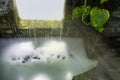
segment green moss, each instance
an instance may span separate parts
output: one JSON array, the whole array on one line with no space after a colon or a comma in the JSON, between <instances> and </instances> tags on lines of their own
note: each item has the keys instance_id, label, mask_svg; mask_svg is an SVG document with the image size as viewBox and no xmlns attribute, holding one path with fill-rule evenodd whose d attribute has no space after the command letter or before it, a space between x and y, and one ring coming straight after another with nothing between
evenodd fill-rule
<instances>
[{"instance_id":1,"label":"green moss","mask_svg":"<svg viewBox=\"0 0 120 80\"><path fill-rule=\"evenodd\" d=\"M56 20L27 20L23 19L25 20L20 20L19 28L25 29L32 28L61 28L62 26L62 21Z\"/></svg>"}]
</instances>

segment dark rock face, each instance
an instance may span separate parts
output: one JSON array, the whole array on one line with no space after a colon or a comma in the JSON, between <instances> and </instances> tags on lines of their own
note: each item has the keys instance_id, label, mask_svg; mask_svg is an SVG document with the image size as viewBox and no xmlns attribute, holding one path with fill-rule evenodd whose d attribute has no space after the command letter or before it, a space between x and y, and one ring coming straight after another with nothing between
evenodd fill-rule
<instances>
[{"instance_id":1,"label":"dark rock face","mask_svg":"<svg viewBox=\"0 0 120 80\"><path fill-rule=\"evenodd\" d=\"M105 26L105 30L103 34L105 37L109 37L120 36L119 32L120 34L120 1L118 0L109 0L108 2L104 4L104 7L108 9L110 12L110 18L108 22Z\"/></svg>"},{"instance_id":2,"label":"dark rock face","mask_svg":"<svg viewBox=\"0 0 120 80\"><path fill-rule=\"evenodd\" d=\"M1 16L8 13L10 11L11 5L11 1L9 0L0 0L0 16Z\"/></svg>"},{"instance_id":3,"label":"dark rock face","mask_svg":"<svg viewBox=\"0 0 120 80\"><path fill-rule=\"evenodd\" d=\"M120 49L120 44L119 46L120 42L120 1L118 0L109 0L108 3L104 4L105 7L109 9L110 13L110 18L108 22L105 26L105 30L103 34L105 42L107 43L108 47L114 50L119 54L116 55L119 55Z\"/></svg>"}]
</instances>

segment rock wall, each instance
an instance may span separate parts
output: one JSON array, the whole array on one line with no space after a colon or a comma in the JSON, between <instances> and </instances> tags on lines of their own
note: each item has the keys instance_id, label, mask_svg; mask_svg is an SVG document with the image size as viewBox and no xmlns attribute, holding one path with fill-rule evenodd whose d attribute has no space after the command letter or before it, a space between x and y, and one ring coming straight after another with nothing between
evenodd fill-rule
<instances>
[{"instance_id":1,"label":"rock wall","mask_svg":"<svg viewBox=\"0 0 120 80\"><path fill-rule=\"evenodd\" d=\"M105 37L113 37L120 36L120 1L118 0L109 0L109 2L103 5L108 9L109 9L110 13L110 18L108 22L105 26L105 30L103 34Z\"/></svg>"}]
</instances>

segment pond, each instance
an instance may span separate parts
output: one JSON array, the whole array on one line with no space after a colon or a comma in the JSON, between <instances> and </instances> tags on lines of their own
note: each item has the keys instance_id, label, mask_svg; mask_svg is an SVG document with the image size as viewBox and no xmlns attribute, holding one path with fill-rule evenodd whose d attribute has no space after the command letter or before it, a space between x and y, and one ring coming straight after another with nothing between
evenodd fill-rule
<instances>
[{"instance_id":1,"label":"pond","mask_svg":"<svg viewBox=\"0 0 120 80\"><path fill-rule=\"evenodd\" d=\"M84 45L82 38L66 38L64 37L60 39L59 37L55 37L49 38L40 37L38 38L10 38L8 39L4 38L0 39L0 55L1 62L0 67L1 65L0 72L0 78L3 80L72 80L73 76L75 76L86 72L96 67L97 66L97 62L98 61L89 59L86 53Z\"/></svg>"}]
</instances>

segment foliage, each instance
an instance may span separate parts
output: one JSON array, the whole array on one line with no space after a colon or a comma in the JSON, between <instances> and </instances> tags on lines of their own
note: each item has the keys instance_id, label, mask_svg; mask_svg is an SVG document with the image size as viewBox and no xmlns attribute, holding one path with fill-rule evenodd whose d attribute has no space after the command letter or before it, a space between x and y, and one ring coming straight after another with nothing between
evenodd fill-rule
<instances>
[{"instance_id":1,"label":"foliage","mask_svg":"<svg viewBox=\"0 0 120 80\"><path fill-rule=\"evenodd\" d=\"M91 24L94 28L100 32L103 32L104 31L104 27L103 26L109 19L110 15L108 10L99 8L98 7L94 7L90 8L92 7L87 5L87 0L84 0L84 5L79 7L76 7L73 11L73 19L74 19L78 18L76 19L81 18L83 23L86 25L90 25ZM89 23L85 21L87 17L89 17L90 15L90 19ZM108 0L101 0L100 3L101 4L102 4Z\"/></svg>"},{"instance_id":2,"label":"foliage","mask_svg":"<svg viewBox=\"0 0 120 80\"><path fill-rule=\"evenodd\" d=\"M80 7L76 7L73 11L73 18L77 19L75 18L81 18L84 24L89 25L89 23L86 23L85 20L88 15L89 15L90 11L90 6L84 7L86 6L82 6Z\"/></svg>"},{"instance_id":3,"label":"foliage","mask_svg":"<svg viewBox=\"0 0 120 80\"><path fill-rule=\"evenodd\" d=\"M25 28L23 29L34 28L58 28L62 27L62 21L56 20L29 20L23 19L21 20L20 21L19 28L23 28L21 29Z\"/></svg>"},{"instance_id":4,"label":"foliage","mask_svg":"<svg viewBox=\"0 0 120 80\"><path fill-rule=\"evenodd\" d=\"M109 17L109 12L108 11L104 9L100 9L96 7L95 7L93 8L92 8L90 13L91 21L91 25L94 26L95 29L99 30L99 32L103 32L104 28L103 25L108 21Z\"/></svg>"},{"instance_id":5,"label":"foliage","mask_svg":"<svg viewBox=\"0 0 120 80\"><path fill-rule=\"evenodd\" d=\"M100 0L100 4L104 4L102 3L109 1L107 0Z\"/></svg>"}]
</instances>

